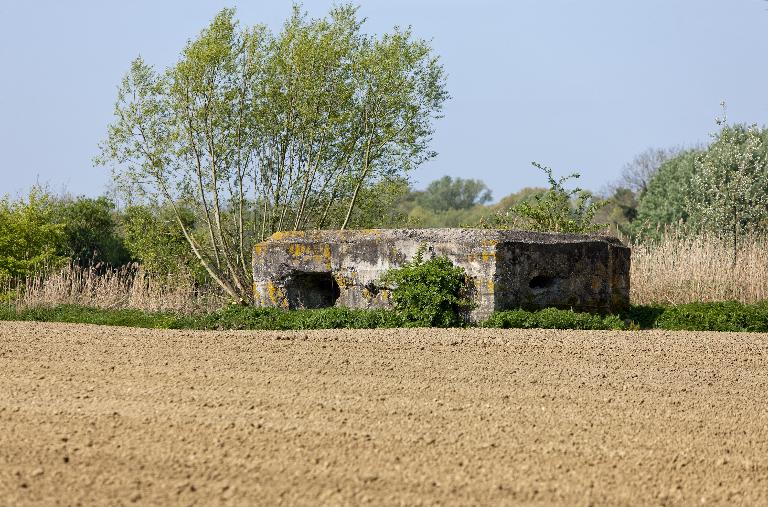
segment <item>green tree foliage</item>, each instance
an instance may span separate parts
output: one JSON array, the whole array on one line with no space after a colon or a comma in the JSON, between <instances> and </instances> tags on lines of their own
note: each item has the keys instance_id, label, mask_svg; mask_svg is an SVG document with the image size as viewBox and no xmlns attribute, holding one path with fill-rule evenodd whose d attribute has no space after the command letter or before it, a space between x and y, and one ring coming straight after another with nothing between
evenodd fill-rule
<instances>
[{"instance_id":1,"label":"green tree foliage","mask_svg":"<svg viewBox=\"0 0 768 507\"><path fill-rule=\"evenodd\" d=\"M407 216L406 225L414 227L434 228L439 227L467 227L482 223L492 222L495 214L505 212L511 207L525 200L532 200L534 196L545 193L547 189L541 188L524 188L519 191L508 195L495 204L476 204L471 207L462 209L449 209L442 211L434 211L419 205L419 201L424 191L412 191L404 196L398 203L398 209ZM485 187L484 182L478 181L481 186Z\"/></svg>"},{"instance_id":2,"label":"green tree foliage","mask_svg":"<svg viewBox=\"0 0 768 507\"><path fill-rule=\"evenodd\" d=\"M55 221L62 224L66 240L65 255L81 266L88 266L102 264L113 266L120 266L130 261L130 255L118 234L115 216L115 205L109 198L101 197L94 199L81 197L76 199L60 201L56 207Z\"/></svg>"},{"instance_id":3,"label":"green tree foliage","mask_svg":"<svg viewBox=\"0 0 768 507\"><path fill-rule=\"evenodd\" d=\"M458 178L454 179L449 176L445 176L430 183L424 192L418 195L417 203L424 208L436 212L443 212L449 210L464 210L490 202L492 198L491 192L481 180Z\"/></svg>"},{"instance_id":4,"label":"green tree foliage","mask_svg":"<svg viewBox=\"0 0 768 507\"><path fill-rule=\"evenodd\" d=\"M768 234L768 129L762 131L756 126L737 125L724 127L716 136L709 149L698 158L685 203L689 214L689 226L693 229L715 233L728 240L733 246L733 261L736 262L739 239L750 233Z\"/></svg>"},{"instance_id":5,"label":"green tree foliage","mask_svg":"<svg viewBox=\"0 0 768 507\"><path fill-rule=\"evenodd\" d=\"M410 327L453 327L463 325L465 321L464 314L473 307L467 296L467 279L463 268L455 266L447 257L434 257L425 261L421 247L412 261L406 263L401 267L388 271L382 279L383 282L393 286L391 297L396 311Z\"/></svg>"},{"instance_id":6,"label":"green tree foliage","mask_svg":"<svg viewBox=\"0 0 768 507\"><path fill-rule=\"evenodd\" d=\"M629 188L619 187L615 187L612 192L605 200L605 206L598 210L595 216L595 221L601 223L606 223L611 233L615 235L632 235L631 225L637 216L637 207L638 205L637 194Z\"/></svg>"},{"instance_id":7,"label":"green tree foliage","mask_svg":"<svg viewBox=\"0 0 768 507\"><path fill-rule=\"evenodd\" d=\"M549 189L542 187L525 187L520 190L506 196L500 200L497 204L491 207L497 212L505 212L509 209L518 205L523 202L531 202L538 196L544 195Z\"/></svg>"},{"instance_id":8,"label":"green tree foliage","mask_svg":"<svg viewBox=\"0 0 768 507\"><path fill-rule=\"evenodd\" d=\"M576 233L592 233L606 228L606 224L594 224L594 218L597 212L605 203L595 199L590 192L577 188L569 190L565 188L565 183L570 179L576 179L580 175L576 173L555 180L550 168L533 161L533 166L541 170L546 174L550 187L545 193L533 196L532 200L524 200L511 208L505 213L498 213L493 219L481 225L500 228L516 228L528 230L547 232Z\"/></svg>"},{"instance_id":9,"label":"green tree foliage","mask_svg":"<svg viewBox=\"0 0 768 507\"><path fill-rule=\"evenodd\" d=\"M176 222L190 249L212 278L234 299L244 301L251 299L250 244L280 230L334 227L343 229L353 224L360 200L372 185L401 175L434 155L429 149L434 120L439 117L446 97L444 70L428 44L400 28L378 37L362 34L356 8L344 4L322 19L309 19L296 8L277 35L261 25L240 29L231 10L223 10L202 33L185 47L178 63L160 75L140 59L134 61L119 90L114 120L98 162L112 164L121 185L175 210ZM180 203L195 213L196 231L185 226Z\"/></svg>"},{"instance_id":10,"label":"green tree foliage","mask_svg":"<svg viewBox=\"0 0 768 507\"><path fill-rule=\"evenodd\" d=\"M348 226L352 228L392 228L403 227L409 224L407 212L402 205L402 201L410 195L411 189L407 179L400 177L389 177L361 189L358 196L355 213L351 216ZM331 221L336 221L346 213L346 207L342 202L328 210Z\"/></svg>"},{"instance_id":11,"label":"green tree foliage","mask_svg":"<svg viewBox=\"0 0 768 507\"><path fill-rule=\"evenodd\" d=\"M465 227L471 224L476 224L492 213L490 207L481 205L477 205L468 209L451 209L441 212L435 212L417 205L415 205L408 211L408 223L415 227L429 228L446 227Z\"/></svg>"},{"instance_id":12,"label":"green tree foliage","mask_svg":"<svg viewBox=\"0 0 768 507\"><path fill-rule=\"evenodd\" d=\"M62 253L65 249L66 237L63 225L55 221L56 209L55 201L49 193L38 187L34 187L26 198L13 201L7 197L0 200L0 279L26 277L35 271L53 267L67 261Z\"/></svg>"},{"instance_id":13,"label":"green tree foliage","mask_svg":"<svg viewBox=\"0 0 768 507\"><path fill-rule=\"evenodd\" d=\"M147 272L160 276L175 275L183 272L195 274L199 279L205 275L189 247L181 231L177 225L174 210L152 206L135 205L126 208L121 217L122 234L127 248L132 256L139 261ZM180 209L181 218L189 231L195 228L193 213Z\"/></svg>"},{"instance_id":14,"label":"green tree foliage","mask_svg":"<svg viewBox=\"0 0 768 507\"><path fill-rule=\"evenodd\" d=\"M656 236L667 226L687 221L688 215L686 200L692 191L691 186L696 161L702 152L693 150L681 153L662 164L648 183L646 191L640 197L637 208L637 215L631 227L633 234L643 236Z\"/></svg>"}]
</instances>

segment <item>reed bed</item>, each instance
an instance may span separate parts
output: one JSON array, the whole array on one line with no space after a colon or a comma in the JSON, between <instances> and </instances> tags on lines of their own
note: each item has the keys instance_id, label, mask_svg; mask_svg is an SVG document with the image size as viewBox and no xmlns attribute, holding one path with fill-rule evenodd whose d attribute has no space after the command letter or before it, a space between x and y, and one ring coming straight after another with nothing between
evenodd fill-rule
<instances>
[{"instance_id":1,"label":"reed bed","mask_svg":"<svg viewBox=\"0 0 768 507\"><path fill-rule=\"evenodd\" d=\"M69 265L59 269L42 271L23 280L8 281L8 293L14 296L7 298L7 304L19 310L43 307L55 307L61 305L72 305L108 309L132 309L154 312L170 312L193 315L214 311L226 304L226 299L215 286L196 284L191 275L178 275L163 277L150 275L137 265L126 266L115 270L103 270Z\"/></svg>"},{"instance_id":2,"label":"reed bed","mask_svg":"<svg viewBox=\"0 0 768 507\"><path fill-rule=\"evenodd\" d=\"M712 235L687 235L682 232L669 231L659 240L632 245L631 288L631 303L637 305L656 303L677 304L696 302L737 301L744 303L755 303L768 300L768 238L756 236L745 237L739 242L735 260L733 246L729 241Z\"/></svg>"}]
</instances>

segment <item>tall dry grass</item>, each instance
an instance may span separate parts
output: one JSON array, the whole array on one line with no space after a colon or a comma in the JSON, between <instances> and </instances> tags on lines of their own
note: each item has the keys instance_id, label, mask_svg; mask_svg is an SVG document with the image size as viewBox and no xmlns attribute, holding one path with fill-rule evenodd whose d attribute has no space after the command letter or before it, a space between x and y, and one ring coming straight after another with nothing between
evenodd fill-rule
<instances>
[{"instance_id":1,"label":"tall dry grass","mask_svg":"<svg viewBox=\"0 0 768 507\"><path fill-rule=\"evenodd\" d=\"M753 303L768 300L768 238L755 236L746 238L740 242L734 266L733 246L727 241L712 235L691 236L675 231L669 231L658 241L632 245L631 285L631 304L646 304L653 303L676 304L695 302L708 302L733 300L745 303Z\"/></svg>"},{"instance_id":2,"label":"tall dry grass","mask_svg":"<svg viewBox=\"0 0 768 507\"><path fill-rule=\"evenodd\" d=\"M56 270L47 270L21 280L8 282L8 290L16 295L6 303L19 310L38 307L54 307L60 305L74 305L108 309L133 309L156 312L170 312L186 314L199 314L216 310L226 304L226 299L216 287L197 285L189 275L161 277L149 275L140 266L128 266L115 270L100 270L69 265Z\"/></svg>"}]
</instances>

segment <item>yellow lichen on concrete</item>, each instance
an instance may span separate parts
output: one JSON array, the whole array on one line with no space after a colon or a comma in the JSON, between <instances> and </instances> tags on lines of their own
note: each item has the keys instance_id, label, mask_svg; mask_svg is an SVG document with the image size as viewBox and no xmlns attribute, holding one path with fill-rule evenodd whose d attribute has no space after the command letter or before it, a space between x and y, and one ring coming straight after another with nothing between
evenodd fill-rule
<instances>
[{"instance_id":1,"label":"yellow lichen on concrete","mask_svg":"<svg viewBox=\"0 0 768 507\"><path fill-rule=\"evenodd\" d=\"M329 270L331 269L332 259L331 246L327 243L313 244L315 243L291 243L286 246L286 251L288 255L295 259L300 259L306 261L310 261L317 267L321 266Z\"/></svg>"},{"instance_id":2,"label":"yellow lichen on concrete","mask_svg":"<svg viewBox=\"0 0 768 507\"><path fill-rule=\"evenodd\" d=\"M496 255L497 255L495 250L491 251L488 251L484 250L481 255L483 264L484 263L488 263L496 260Z\"/></svg>"},{"instance_id":3,"label":"yellow lichen on concrete","mask_svg":"<svg viewBox=\"0 0 768 507\"><path fill-rule=\"evenodd\" d=\"M286 296L285 291L277 286L271 282L267 282L267 293L269 298L271 302L274 306L280 306L286 308L288 307L288 302Z\"/></svg>"},{"instance_id":4,"label":"yellow lichen on concrete","mask_svg":"<svg viewBox=\"0 0 768 507\"><path fill-rule=\"evenodd\" d=\"M302 238L306 237L306 231L282 231L273 233L268 240L275 241L279 241L288 238Z\"/></svg>"},{"instance_id":5,"label":"yellow lichen on concrete","mask_svg":"<svg viewBox=\"0 0 768 507\"><path fill-rule=\"evenodd\" d=\"M356 280L354 272L352 274L346 275L339 273L335 274L334 279L339 287L341 289L353 286L357 284L357 280Z\"/></svg>"},{"instance_id":6,"label":"yellow lichen on concrete","mask_svg":"<svg viewBox=\"0 0 768 507\"><path fill-rule=\"evenodd\" d=\"M330 244L323 244L323 250L321 256L321 260L330 271L332 264L332 255L331 248Z\"/></svg>"},{"instance_id":7,"label":"yellow lichen on concrete","mask_svg":"<svg viewBox=\"0 0 768 507\"><path fill-rule=\"evenodd\" d=\"M474 286L478 293L489 294L494 294L495 284L492 278L479 277L474 279L470 281Z\"/></svg>"}]
</instances>

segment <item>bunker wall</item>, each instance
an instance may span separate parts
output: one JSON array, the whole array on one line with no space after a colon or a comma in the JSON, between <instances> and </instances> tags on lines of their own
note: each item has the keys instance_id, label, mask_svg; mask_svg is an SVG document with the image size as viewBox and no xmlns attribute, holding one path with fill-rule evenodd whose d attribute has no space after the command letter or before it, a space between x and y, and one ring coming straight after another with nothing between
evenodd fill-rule
<instances>
[{"instance_id":1,"label":"bunker wall","mask_svg":"<svg viewBox=\"0 0 768 507\"><path fill-rule=\"evenodd\" d=\"M290 309L341 306L353 308L391 308L390 289L381 283L381 278L387 270L401 266L415 256L418 249L423 247L425 256L445 256L466 271L470 284L470 294L476 306L469 318L474 321L485 320L492 311L516 308L541 308L549 306L590 311L615 311L629 304L629 249L613 238L504 231L449 229L403 230L333 231L279 233L254 247L254 292L257 305Z\"/></svg>"}]
</instances>

